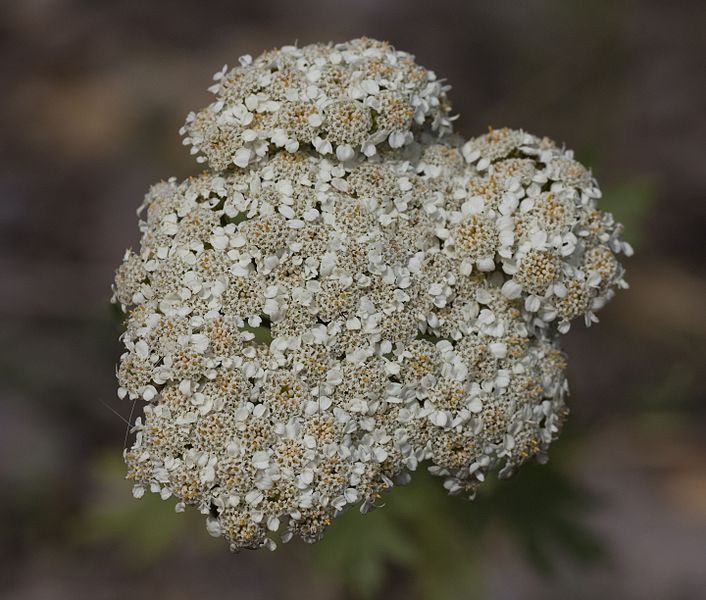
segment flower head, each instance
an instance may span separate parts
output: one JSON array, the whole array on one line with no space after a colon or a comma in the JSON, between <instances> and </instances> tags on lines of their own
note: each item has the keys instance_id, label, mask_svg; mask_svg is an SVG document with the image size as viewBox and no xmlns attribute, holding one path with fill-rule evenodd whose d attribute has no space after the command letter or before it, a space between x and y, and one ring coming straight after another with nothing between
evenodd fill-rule
<instances>
[{"instance_id":1,"label":"flower head","mask_svg":"<svg viewBox=\"0 0 706 600\"><path fill-rule=\"evenodd\" d=\"M211 168L218 169L262 163L281 149L292 154L304 149L343 161L352 160L357 156L372 157L378 152L408 146L419 132L426 131L442 135L451 131L450 105L445 97L448 87L438 80L434 73L416 64L412 56L385 43L365 38L338 44L313 44L301 48L290 46L264 53L255 59L242 56L239 66L229 70L225 67L213 77L216 82L211 89L217 99L203 110L189 115L183 129L184 143L191 146L199 161L208 163Z\"/></svg>"},{"instance_id":2,"label":"flower head","mask_svg":"<svg viewBox=\"0 0 706 600\"><path fill-rule=\"evenodd\" d=\"M119 396L147 401L126 459L137 497L147 488L209 514L208 532L226 537L232 548L274 547L276 538L317 540L334 517L352 503L368 510L383 491L403 482L424 461L450 492L472 495L491 469L507 474L528 459L545 453L567 414L565 364L558 338L578 316L588 322L625 282L617 254L631 252L612 217L596 208L600 193L593 177L567 150L519 130L496 130L467 142L451 134L447 88L409 56L384 43L362 38L348 43L277 49L217 75L215 103L187 120L185 142L207 160L211 170L180 183L172 179L153 187L144 199L141 250L127 253L116 275L114 299L128 313L119 373Z\"/></svg>"}]
</instances>

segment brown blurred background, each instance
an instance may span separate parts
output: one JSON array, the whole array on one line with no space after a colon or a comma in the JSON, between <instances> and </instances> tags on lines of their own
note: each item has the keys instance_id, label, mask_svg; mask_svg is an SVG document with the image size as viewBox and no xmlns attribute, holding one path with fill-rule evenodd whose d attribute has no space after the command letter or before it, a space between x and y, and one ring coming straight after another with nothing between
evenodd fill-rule
<instances>
[{"instance_id":1,"label":"brown blurred background","mask_svg":"<svg viewBox=\"0 0 706 600\"><path fill-rule=\"evenodd\" d=\"M479 2L446 0L350 0L200 1L4 0L0 12L0 597L16 599L209 598L545 598L698 599L706 597L706 414L703 377L706 337L704 228L706 224L706 6L705 2L540 0ZM566 338L572 387L570 427L546 466L530 467L508 482L495 483L474 503L444 497L425 477L393 494L386 508L365 517L347 514L320 545L291 544L275 553L229 554L219 540L209 539L198 514L174 515L172 502L132 499L120 457L131 406L115 397L114 366L120 353L119 324L109 306L110 284L125 247L138 244L136 209L149 184L173 174L181 178L198 170L176 133L188 111L207 104L211 73L242 55L293 42L340 41L362 35L387 39L450 81L460 132L471 137L491 126L516 126L567 143L593 169L604 189L606 207L623 220L637 255L627 263L630 291L620 294L590 331L577 325Z\"/></svg>"}]
</instances>

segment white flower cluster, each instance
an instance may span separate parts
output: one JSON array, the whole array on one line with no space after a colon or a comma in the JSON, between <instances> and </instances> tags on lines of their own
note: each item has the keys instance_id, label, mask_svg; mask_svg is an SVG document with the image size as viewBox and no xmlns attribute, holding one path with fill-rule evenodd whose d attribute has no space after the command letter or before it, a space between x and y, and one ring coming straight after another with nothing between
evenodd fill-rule
<instances>
[{"instance_id":1,"label":"white flower cluster","mask_svg":"<svg viewBox=\"0 0 706 600\"><path fill-rule=\"evenodd\" d=\"M198 113L191 113L180 133L185 134L184 143L192 146L192 153L201 155L196 159L218 170L235 165L242 168L265 161L272 153L282 149L290 153L309 148L322 155L334 154L340 160L350 160L361 154L367 158L376 155L379 147L397 149L412 143L415 132L426 128L443 135L451 130L450 108L445 93L448 88L438 81L434 73L416 64L413 56L396 50L387 43L364 38L336 45L314 44L300 48L292 46L264 53L254 60L249 56L240 57L240 66L229 71L226 66L214 76L215 84L210 89L217 97L216 101Z\"/></svg>"},{"instance_id":2,"label":"white flower cluster","mask_svg":"<svg viewBox=\"0 0 706 600\"><path fill-rule=\"evenodd\" d=\"M138 497L147 489L178 498L177 510L192 504L206 514L209 533L226 537L232 549L270 547L295 535L315 542L335 516L352 503L370 509L383 491L406 481L421 462L442 479L449 492L471 495L490 470L506 474L531 457L542 457L566 415L565 361L557 340L576 316L595 322L595 314L625 282L616 254L631 252L612 216L595 208L600 193L592 176L564 148L521 131L498 129L466 142L450 133L443 87L408 55L370 39L345 44L276 50L219 77L218 102L188 121L189 141L207 156L212 170L180 183L172 179L154 186L145 198L140 251L127 253L116 275L115 298L128 313L119 373L119 396L145 400L144 417L137 420L135 442L125 455Z\"/></svg>"}]
</instances>

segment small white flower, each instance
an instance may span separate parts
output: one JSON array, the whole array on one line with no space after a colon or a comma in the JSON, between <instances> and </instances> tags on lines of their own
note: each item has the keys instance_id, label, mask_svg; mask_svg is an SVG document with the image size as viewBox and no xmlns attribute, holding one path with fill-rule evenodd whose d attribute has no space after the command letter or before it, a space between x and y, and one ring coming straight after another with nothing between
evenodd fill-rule
<instances>
[{"instance_id":1,"label":"small white flower","mask_svg":"<svg viewBox=\"0 0 706 600\"><path fill-rule=\"evenodd\" d=\"M245 148L240 148L236 153L233 161L237 166L241 167L245 167L249 164L252 154L251 150Z\"/></svg>"}]
</instances>

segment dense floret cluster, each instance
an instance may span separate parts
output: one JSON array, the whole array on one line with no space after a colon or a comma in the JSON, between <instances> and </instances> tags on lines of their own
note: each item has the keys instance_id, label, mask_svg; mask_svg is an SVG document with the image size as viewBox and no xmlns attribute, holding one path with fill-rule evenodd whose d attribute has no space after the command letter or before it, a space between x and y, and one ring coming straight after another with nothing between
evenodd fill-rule
<instances>
[{"instance_id":1,"label":"dense floret cluster","mask_svg":"<svg viewBox=\"0 0 706 600\"><path fill-rule=\"evenodd\" d=\"M212 169L223 169L235 165L243 168L255 163L261 163L282 148L291 153L309 148L322 155L332 154L340 160L349 160L360 154L370 158L381 148L401 148L413 142L417 132L427 129L442 135L451 131L450 106L446 97L447 86L438 81L434 73L416 64L411 54L397 51L388 44L364 38L335 46L316 44L301 48L287 47L264 53L254 60L249 56L241 57L239 66L229 71L226 66L214 78L216 82L210 90L216 94L216 101L200 112L190 114L182 131L185 144L190 145L199 162L207 162Z\"/></svg>"},{"instance_id":2,"label":"dense floret cluster","mask_svg":"<svg viewBox=\"0 0 706 600\"><path fill-rule=\"evenodd\" d=\"M233 549L275 547L275 539L316 541L334 517L352 503L370 509L383 491L406 481L421 462L442 479L449 492L472 495L489 470L506 474L531 457L542 457L566 417L565 359L557 340L577 316L595 322L595 314L625 282L616 254L631 252L612 216L595 208L600 193L592 176L566 149L521 131L498 129L466 142L451 133L447 91L431 73L388 45L364 38L346 44L283 48L217 74L216 102L187 121L184 140L207 160L210 170L180 183L172 179L153 186L142 205L140 252L128 251L116 275L114 298L128 314L119 371L119 396L145 400L144 417L136 420L134 444L124 453L138 496L148 489L202 510L212 535L224 535Z\"/></svg>"}]
</instances>

